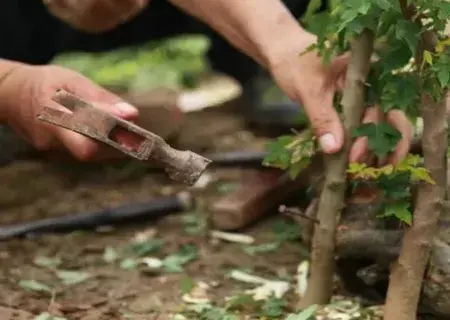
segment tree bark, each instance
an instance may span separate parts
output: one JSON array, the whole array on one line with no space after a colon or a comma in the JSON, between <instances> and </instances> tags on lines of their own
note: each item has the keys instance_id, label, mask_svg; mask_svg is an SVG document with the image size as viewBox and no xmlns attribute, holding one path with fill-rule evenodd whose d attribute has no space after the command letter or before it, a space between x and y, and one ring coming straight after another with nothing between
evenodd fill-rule
<instances>
[{"instance_id":1,"label":"tree bark","mask_svg":"<svg viewBox=\"0 0 450 320\"><path fill-rule=\"evenodd\" d=\"M343 120L346 136L344 146L338 154L325 156L326 171L324 188L318 203L318 216L319 223L315 228L312 244L311 265L308 286L305 295L299 304L300 309L315 304L327 304L332 296L335 247L336 224L340 213L343 207L346 188L346 171L348 164L348 154L351 140L349 135L352 130L359 125L364 111L364 84L370 68L370 61L373 50L374 35L371 31L365 30L351 42L351 54L342 101L343 113Z\"/></svg>"},{"instance_id":2,"label":"tree bark","mask_svg":"<svg viewBox=\"0 0 450 320\"><path fill-rule=\"evenodd\" d=\"M447 138L446 104L444 98L436 102L425 92L422 98L421 114L424 124L422 147L425 165L436 184L430 184L423 181L419 186L419 192L415 208L412 226L405 231L403 243L398 260L391 269L390 282L387 295L384 320L415 320L421 291L423 278L429 259L431 248L434 243L434 238L438 231L438 222L443 211L447 182L447 164L446 160ZM422 34L422 44L416 59L419 66L424 49L432 51L436 44L435 35L430 32Z\"/></svg>"},{"instance_id":3,"label":"tree bark","mask_svg":"<svg viewBox=\"0 0 450 320\"><path fill-rule=\"evenodd\" d=\"M402 247L402 241L405 229L401 228L396 218L382 219L378 218L380 200L376 195L375 188L372 193L359 188L346 199L346 206L341 215L337 230L336 239L337 272L340 276L343 289L351 295L358 295L372 304L381 304L385 302L389 276L389 266L397 260ZM432 252L423 281L423 287L419 307L419 314L433 315L443 319L450 319L450 266L448 262L450 258L450 209L448 204L440 219L439 230L434 236ZM309 247L311 243L312 233L310 229L313 224L311 220L316 218L318 212L314 207L318 201L314 200L307 211L309 219L300 219L304 242ZM450 161L447 160L447 184L450 184ZM446 191L450 190L448 185Z\"/></svg>"}]
</instances>

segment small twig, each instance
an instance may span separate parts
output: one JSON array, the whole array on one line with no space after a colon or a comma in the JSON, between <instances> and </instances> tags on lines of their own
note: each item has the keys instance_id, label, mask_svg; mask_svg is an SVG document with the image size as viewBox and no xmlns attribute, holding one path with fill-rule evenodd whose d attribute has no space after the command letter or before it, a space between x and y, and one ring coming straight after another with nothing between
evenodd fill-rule
<instances>
[{"instance_id":1,"label":"small twig","mask_svg":"<svg viewBox=\"0 0 450 320\"><path fill-rule=\"evenodd\" d=\"M289 207L284 206L286 205L280 205L279 210L278 208L279 213L280 213L292 219L297 222L299 222L298 219L303 219L303 218L311 221L315 223L316 224L320 224L319 220L313 217L311 217L307 215L302 211L297 208Z\"/></svg>"},{"instance_id":2,"label":"small twig","mask_svg":"<svg viewBox=\"0 0 450 320\"><path fill-rule=\"evenodd\" d=\"M300 132L297 130L293 128L291 128L290 131L294 134L298 136L301 136L302 134L302 132Z\"/></svg>"}]
</instances>

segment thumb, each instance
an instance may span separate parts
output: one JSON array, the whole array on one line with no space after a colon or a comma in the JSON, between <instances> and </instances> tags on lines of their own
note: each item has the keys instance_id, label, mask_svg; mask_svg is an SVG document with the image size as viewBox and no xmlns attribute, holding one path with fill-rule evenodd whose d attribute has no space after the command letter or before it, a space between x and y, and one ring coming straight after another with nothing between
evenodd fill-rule
<instances>
[{"instance_id":1,"label":"thumb","mask_svg":"<svg viewBox=\"0 0 450 320\"><path fill-rule=\"evenodd\" d=\"M311 123L311 125L318 140L320 146L324 153L331 154L338 152L342 148L344 140L344 132L338 115L333 105L334 90L329 90L320 94L311 94L306 96L303 101L305 111Z\"/></svg>"}]
</instances>

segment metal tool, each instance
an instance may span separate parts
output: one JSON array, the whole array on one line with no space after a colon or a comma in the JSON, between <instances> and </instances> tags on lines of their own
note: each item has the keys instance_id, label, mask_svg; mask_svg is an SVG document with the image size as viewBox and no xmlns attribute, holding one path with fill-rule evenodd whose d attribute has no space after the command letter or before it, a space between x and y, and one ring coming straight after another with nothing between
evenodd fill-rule
<instances>
[{"instance_id":1,"label":"metal tool","mask_svg":"<svg viewBox=\"0 0 450 320\"><path fill-rule=\"evenodd\" d=\"M197 154L190 151L183 151L177 150L169 146L161 137L142 128L132 123L114 116L100 109L68 92L61 89L53 95L53 100L71 111L71 113L46 107L45 106L38 116L39 120L73 131L117 149L125 154L141 161L151 161L163 167L171 179L191 185L196 182L211 161ZM115 141L110 137L114 129L123 129L138 136L142 141L136 150Z\"/></svg>"}]
</instances>

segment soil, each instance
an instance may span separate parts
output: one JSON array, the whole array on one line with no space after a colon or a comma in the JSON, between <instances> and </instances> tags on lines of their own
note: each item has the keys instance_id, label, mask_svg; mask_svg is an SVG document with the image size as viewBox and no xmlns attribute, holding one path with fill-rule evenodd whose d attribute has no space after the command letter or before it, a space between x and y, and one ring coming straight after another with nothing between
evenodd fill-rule
<instances>
[{"instance_id":1,"label":"soil","mask_svg":"<svg viewBox=\"0 0 450 320\"><path fill-rule=\"evenodd\" d=\"M114 226L93 231L79 231L67 234L45 235L33 238L8 240L0 243L0 319L34 319L37 315L47 312L72 320L117 319L168 319L170 313L178 312L183 304L181 287L187 277L196 282L216 282L210 293L214 302L223 302L225 297L242 292L248 285L228 278L226 273L235 268L250 270L256 275L273 279L294 276L298 265L304 257L304 248L300 242L286 241L276 250L262 254L251 255L245 252L242 244L214 241L204 232L194 234L186 227L186 218L195 216L198 221L208 216L207 207L203 206L198 212L168 215L159 221L126 227ZM165 175L133 162L122 162L112 165L99 165L70 162L50 162L45 159L17 160L18 161L0 169L0 191L1 225L35 220L52 216L68 215L79 212L94 211L137 201L145 201L159 196L172 194L185 188L169 181ZM245 147L260 149L264 144L265 138L257 137L245 128L242 119L234 113L214 110L189 115L176 146L200 152L219 150L233 150ZM130 244L136 234L149 231L157 233L152 237L166 241L163 248L153 255L161 258L174 253L184 244L195 244L198 254L196 259L185 265L184 271L179 273L157 272L145 272L140 268L128 270L120 266L120 259L115 262L106 262L103 257L106 248L118 249ZM201 202L207 204L231 188L245 169L233 168L218 170L212 174L220 174L222 181L196 193ZM57 258L62 262L57 269L88 273L91 277L74 285L63 284L52 268L37 265L35 260L40 257ZM273 227L283 218L273 215L245 232L256 239L255 243L260 244L272 241L274 236ZM36 292L19 281L34 280L51 288L52 292Z\"/></svg>"}]
</instances>

